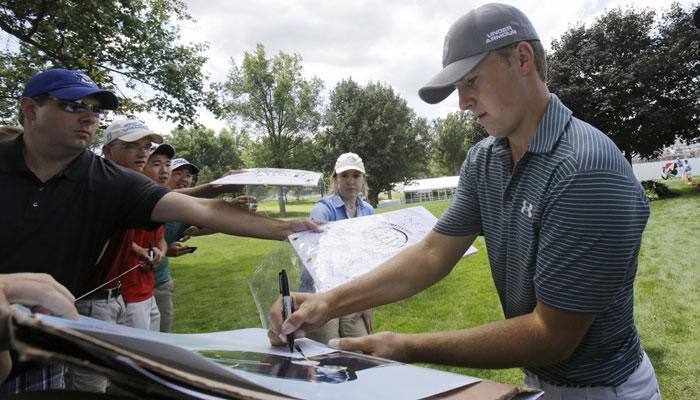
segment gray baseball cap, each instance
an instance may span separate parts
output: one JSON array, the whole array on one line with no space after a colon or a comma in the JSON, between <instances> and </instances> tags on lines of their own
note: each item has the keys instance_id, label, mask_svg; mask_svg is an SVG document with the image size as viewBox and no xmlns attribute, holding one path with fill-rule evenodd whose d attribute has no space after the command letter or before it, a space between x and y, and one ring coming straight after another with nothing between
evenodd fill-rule
<instances>
[{"instance_id":1,"label":"gray baseball cap","mask_svg":"<svg viewBox=\"0 0 700 400\"><path fill-rule=\"evenodd\" d=\"M445 38L442 64L444 68L419 90L419 95L423 101L432 104L439 103L451 94L455 89L454 85L462 79L492 51L516 42L535 40L540 39L528 18L518 9L512 6L498 3L489 3L472 10L458 19L450 28Z\"/></svg>"}]
</instances>

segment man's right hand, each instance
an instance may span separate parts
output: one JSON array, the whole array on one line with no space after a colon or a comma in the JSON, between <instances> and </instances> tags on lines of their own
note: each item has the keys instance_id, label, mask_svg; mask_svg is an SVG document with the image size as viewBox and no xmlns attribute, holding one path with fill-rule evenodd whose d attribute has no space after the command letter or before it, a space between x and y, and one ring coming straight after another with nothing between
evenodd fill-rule
<instances>
[{"instance_id":1,"label":"man's right hand","mask_svg":"<svg viewBox=\"0 0 700 400\"><path fill-rule=\"evenodd\" d=\"M323 294L300 293L291 293L293 313L284 321L282 315L282 301L280 297L271 307L268 313L269 327L268 334L271 344L277 346L287 344L286 335L293 333L299 337L303 337L307 333L323 325L326 321L332 317L328 315L330 311L330 306L326 298Z\"/></svg>"},{"instance_id":2,"label":"man's right hand","mask_svg":"<svg viewBox=\"0 0 700 400\"><path fill-rule=\"evenodd\" d=\"M10 310L10 304L16 303L30 307L32 311L77 320L79 315L74 305L75 298L67 289L48 274L36 273L15 273L11 274L0 274L0 350L8 349L9 343L8 333Z\"/></svg>"}]
</instances>

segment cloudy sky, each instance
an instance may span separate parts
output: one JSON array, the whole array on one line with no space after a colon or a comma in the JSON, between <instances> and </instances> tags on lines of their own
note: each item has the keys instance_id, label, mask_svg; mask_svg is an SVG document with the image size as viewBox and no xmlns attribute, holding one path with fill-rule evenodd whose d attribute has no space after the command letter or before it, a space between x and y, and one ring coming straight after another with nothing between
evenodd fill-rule
<instances>
[{"instance_id":1,"label":"cloudy sky","mask_svg":"<svg viewBox=\"0 0 700 400\"><path fill-rule=\"evenodd\" d=\"M232 58L240 65L244 51L253 51L257 43L263 43L269 56L280 51L300 54L303 59L304 75L321 77L325 84L324 97L341 80L349 77L362 84L372 81L379 81L392 86L418 114L429 118L442 117L458 108L455 94L438 105L427 105L417 97L417 89L441 69L441 57L444 36L452 23L460 16L484 2L469 0L453 0L317 1L270 0L250 1L211 0L205 1L185 0L190 12L197 22L182 24L183 41L209 42L208 59L205 69L212 81L221 81L225 78ZM661 11L668 2L653 0L522 0L505 2L516 6L529 16L540 36L546 49L550 48L551 41L579 22L589 24L608 9L620 6L648 7ZM204 110L199 119L205 126L218 130L226 125ZM170 131L172 124L163 122L150 115L142 116L151 127L165 133ZM680 0L686 10L698 0Z\"/></svg>"}]
</instances>

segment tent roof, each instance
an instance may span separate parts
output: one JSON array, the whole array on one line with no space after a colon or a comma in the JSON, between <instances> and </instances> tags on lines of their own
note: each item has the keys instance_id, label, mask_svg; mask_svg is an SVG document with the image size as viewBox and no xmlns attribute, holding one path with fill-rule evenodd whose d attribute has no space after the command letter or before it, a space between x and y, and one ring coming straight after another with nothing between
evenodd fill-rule
<instances>
[{"instance_id":1,"label":"tent roof","mask_svg":"<svg viewBox=\"0 0 700 400\"><path fill-rule=\"evenodd\" d=\"M446 177L431 178L414 180L404 186L403 192L422 192L440 189L449 189L456 188L459 180L459 176L444 176Z\"/></svg>"}]
</instances>

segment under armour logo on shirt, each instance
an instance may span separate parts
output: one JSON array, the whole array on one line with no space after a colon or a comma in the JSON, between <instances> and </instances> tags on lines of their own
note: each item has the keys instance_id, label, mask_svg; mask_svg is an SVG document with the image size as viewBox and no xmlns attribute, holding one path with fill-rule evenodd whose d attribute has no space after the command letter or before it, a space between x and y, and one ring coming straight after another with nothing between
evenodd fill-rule
<instances>
[{"instance_id":1,"label":"under armour logo on shirt","mask_svg":"<svg viewBox=\"0 0 700 400\"><path fill-rule=\"evenodd\" d=\"M529 203L525 200L523 200L523 205L520 212L526 215L530 218L532 218L532 214L533 204Z\"/></svg>"}]
</instances>

